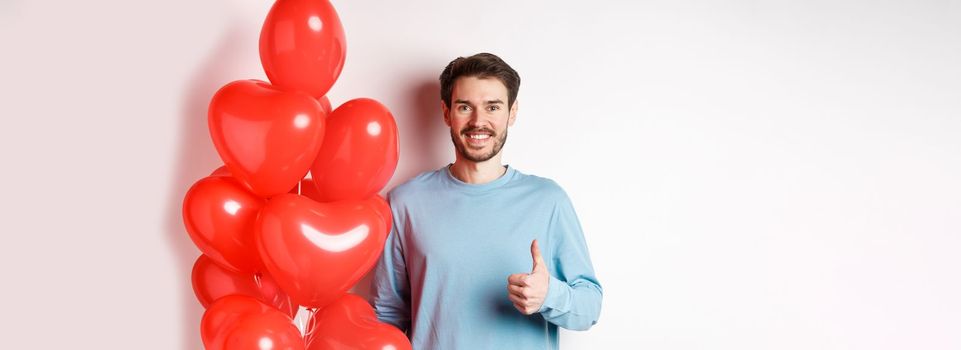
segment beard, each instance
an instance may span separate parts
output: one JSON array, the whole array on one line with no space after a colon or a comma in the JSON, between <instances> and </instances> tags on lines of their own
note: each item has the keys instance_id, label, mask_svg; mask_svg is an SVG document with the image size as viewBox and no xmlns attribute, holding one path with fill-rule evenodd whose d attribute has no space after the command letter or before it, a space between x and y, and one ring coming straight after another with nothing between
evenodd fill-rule
<instances>
[{"instance_id":1,"label":"beard","mask_svg":"<svg viewBox=\"0 0 961 350\"><path fill-rule=\"evenodd\" d=\"M465 143L452 128L451 130L451 137L457 151L465 159L474 162L483 162L489 160L499 153L506 142L507 134L507 128L505 128L503 134L499 134L488 128L474 128L466 127L460 131L460 135L467 137L466 133L478 131L485 131L490 133L494 143L492 149L486 153L476 153L472 154Z\"/></svg>"}]
</instances>

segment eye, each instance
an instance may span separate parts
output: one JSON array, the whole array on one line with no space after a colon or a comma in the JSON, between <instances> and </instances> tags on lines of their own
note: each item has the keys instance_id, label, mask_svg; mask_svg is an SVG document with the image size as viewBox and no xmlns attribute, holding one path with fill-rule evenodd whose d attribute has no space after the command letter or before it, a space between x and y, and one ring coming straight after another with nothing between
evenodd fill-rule
<instances>
[{"instance_id":1,"label":"eye","mask_svg":"<svg viewBox=\"0 0 961 350\"><path fill-rule=\"evenodd\" d=\"M469 112L471 109L472 108L466 105L459 105L458 108L459 111L464 112Z\"/></svg>"},{"instance_id":2,"label":"eye","mask_svg":"<svg viewBox=\"0 0 961 350\"><path fill-rule=\"evenodd\" d=\"M502 108L498 105L491 105L487 107L487 110L490 112L492 112L500 110Z\"/></svg>"}]
</instances>

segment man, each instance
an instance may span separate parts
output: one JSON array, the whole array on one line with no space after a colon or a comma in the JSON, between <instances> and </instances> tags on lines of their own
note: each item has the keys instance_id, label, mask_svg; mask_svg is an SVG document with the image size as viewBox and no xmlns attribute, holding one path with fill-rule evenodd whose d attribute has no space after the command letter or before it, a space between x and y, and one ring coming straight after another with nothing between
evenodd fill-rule
<instances>
[{"instance_id":1,"label":"man","mask_svg":"<svg viewBox=\"0 0 961 350\"><path fill-rule=\"evenodd\" d=\"M407 333L415 349L558 349L558 326L574 330L586 330L596 323L601 309L602 290L594 273L584 238L573 207L565 192L552 180L524 174L500 162L509 127L516 121L518 106L516 100L520 79L516 71L495 55L482 53L453 60L440 75L443 114L456 150L455 162L436 171L423 173L391 191L389 197L393 215L393 226L382 257L376 267L372 286L373 304L379 319L394 325Z\"/></svg>"}]
</instances>

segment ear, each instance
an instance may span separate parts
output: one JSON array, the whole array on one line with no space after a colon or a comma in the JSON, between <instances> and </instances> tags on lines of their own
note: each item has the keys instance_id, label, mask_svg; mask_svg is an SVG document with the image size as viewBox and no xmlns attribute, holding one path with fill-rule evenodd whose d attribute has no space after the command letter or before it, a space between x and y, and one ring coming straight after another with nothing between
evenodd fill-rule
<instances>
[{"instance_id":1,"label":"ear","mask_svg":"<svg viewBox=\"0 0 961 350\"><path fill-rule=\"evenodd\" d=\"M517 113L519 108L519 101L517 100L516 99L510 109L510 113L508 122L508 126L513 126L514 122L515 122Z\"/></svg>"},{"instance_id":2,"label":"ear","mask_svg":"<svg viewBox=\"0 0 961 350\"><path fill-rule=\"evenodd\" d=\"M444 121L447 126L450 127L451 123L449 115L449 109L445 102L442 99L440 102Z\"/></svg>"}]
</instances>

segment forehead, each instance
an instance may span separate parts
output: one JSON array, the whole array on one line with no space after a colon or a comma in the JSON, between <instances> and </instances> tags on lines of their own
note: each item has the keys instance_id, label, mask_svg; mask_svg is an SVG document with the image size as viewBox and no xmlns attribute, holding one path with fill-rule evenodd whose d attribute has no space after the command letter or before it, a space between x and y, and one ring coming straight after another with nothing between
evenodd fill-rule
<instances>
[{"instance_id":1,"label":"forehead","mask_svg":"<svg viewBox=\"0 0 961 350\"><path fill-rule=\"evenodd\" d=\"M486 78L470 77L460 77L455 82L452 91L452 100L485 101L500 100L506 103L508 95L506 86L498 79L491 77Z\"/></svg>"}]
</instances>

